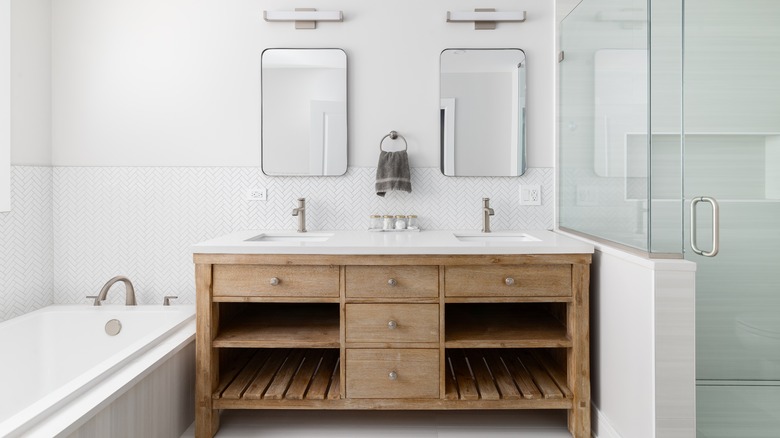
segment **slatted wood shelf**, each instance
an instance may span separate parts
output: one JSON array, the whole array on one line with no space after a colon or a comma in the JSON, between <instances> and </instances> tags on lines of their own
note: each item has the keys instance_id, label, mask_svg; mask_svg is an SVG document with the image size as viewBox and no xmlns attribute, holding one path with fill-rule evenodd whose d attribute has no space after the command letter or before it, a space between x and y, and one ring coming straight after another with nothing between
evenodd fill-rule
<instances>
[{"instance_id":1,"label":"slatted wood shelf","mask_svg":"<svg viewBox=\"0 0 780 438\"><path fill-rule=\"evenodd\" d=\"M250 304L245 311L233 317L222 326L212 344L215 347L261 348L265 347L274 348L336 348L340 347L339 322L339 306L332 304Z\"/></svg>"},{"instance_id":2,"label":"slatted wood shelf","mask_svg":"<svg viewBox=\"0 0 780 438\"><path fill-rule=\"evenodd\" d=\"M241 352L221 374L219 383L213 394L214 401L250 401L255 404L264 400L270 401L293 400L298 402L332 400L340 399L340 380L339 351L335 349L262 349L252 350L248 349Z\"/></svg>"},{"instance_id":3,"label":"slatted wood shelf","mask_svg":"<svg viewBox=\"0 0 780 438\"><path fill-rule=\"evenodd\" d=\"M563 324L538 305L530 304L447 304L445 311L445 347L450 348L562 348L571 347L572 343Z\"/></svg>"},{"instance_id":4,"label":"slatted wood shelf","mask_svg":"<svg viewBox=\"0 0 780 438\"><path fill-rule=\"evenodd\" d=\"M558 400L570 403L573 396L566 383L566 375L563 367L559 365L545 352L538 350L510 349L446 349L445 399L466 401L483 400Z\"/></svg>"}]
</instances>

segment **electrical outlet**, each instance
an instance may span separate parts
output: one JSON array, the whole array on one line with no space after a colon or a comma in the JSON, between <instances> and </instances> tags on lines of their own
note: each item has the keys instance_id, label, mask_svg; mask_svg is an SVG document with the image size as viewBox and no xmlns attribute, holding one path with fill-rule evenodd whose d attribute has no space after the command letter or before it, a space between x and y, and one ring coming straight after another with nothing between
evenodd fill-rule
<instances>
[{"instance_id":1,"label":"electrical outlet","mask_svg":"<svg viewBox=\"0 0 780 438\"><path fill-rule=\"evenodd\" d=\"M530 185L520 185L520 205L541 205L541 189L540 185L536 184Z\"/></svg>"},{"instance_id":2,"label":"electrical outlet","mask_svg":"<svg viewBox=\"0 0 780 438\"><path fill-rule=\"evenodd\" d=\"M264 188L250 188L252 189L247 189L246 194L246 200L251 201L267 201L267 190Z\"/></svg>"}]
</instances>

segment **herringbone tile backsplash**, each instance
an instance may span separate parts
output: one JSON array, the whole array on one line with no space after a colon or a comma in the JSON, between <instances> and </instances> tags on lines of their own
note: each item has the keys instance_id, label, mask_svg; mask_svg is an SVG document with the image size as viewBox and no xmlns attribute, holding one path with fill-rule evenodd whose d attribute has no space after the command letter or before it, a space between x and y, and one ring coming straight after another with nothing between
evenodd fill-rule
<instances>
[{"instance_id":1,"label":"herringbone tile backsplash","mask_svg":"<svg viewBox=\"0 0 780 438\"><path fill-rule=\"evenodd\" d=\"M52 304L52 290L52 169L48 167L11 167L11 196L12 210L8 213L0 213L0 322Z\"/></svg>"},{"instance_id":2,"label":"herringbone tile backsplash","mask_svg":"<svg viewBox=\"0 0 780 438\"><path fill-rule=\"evenodd\" d=\"M194 272L190 250L191 244L241 229L295 229L296 219L290 215L298 197L307 197L307 227L311 230L335 230L366 229L369 214L417 214L423 229L479 229L481 225L481 197L489 197L496 214L492 219L493 229L548 229L553 227L553 168L531 168L521 178L445 178L436 168L412 168L412 194L392 192L382 199L373 192L375 168L351 168L343 177L267 177L257 168L130 167L56 167L51 170L50 203L43 199L37 209L48 210L54 238L49 240L50 249L45 260L52 266L49 278L53 303L87 303L85 295L94 295L110 277L121 274L129 276L134 282L139 304L160 304L164 295L179 295L179 303L194 303ZM541 184L543 206L527 207L518 205L519 184ZM246 188L265 187L268 191L268 202L245 201ZM22 218L8 234L22 246L22 234L30 232ZM22 177L13 187L14 192L24 191L31 168L16 168L14 172ZM8 268L16 278L24 278L25 263L15 258L16 267ZM123 293L114 290L108 297L112 303L122 303ZM0 257L13 257L13 253L3 249Z\"/></svg>"}]
</instances>

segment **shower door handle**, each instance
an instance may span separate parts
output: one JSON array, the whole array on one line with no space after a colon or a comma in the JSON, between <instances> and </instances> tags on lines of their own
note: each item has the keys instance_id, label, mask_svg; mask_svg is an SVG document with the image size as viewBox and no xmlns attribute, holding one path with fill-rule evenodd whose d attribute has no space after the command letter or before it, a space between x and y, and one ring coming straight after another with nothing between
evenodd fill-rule
<instances>
[{"instance_id":1,"label":"shower door handle","mask_svg":"<svg viewBox=\"0 0 780 438\"><path fill-rule=\"evenodd\" d=\"M719 206L716 200L711 197L702 196L692 199L690 207L690 244L693 252L699 255L707 257L713 257L717 255L719 251ZM706 202L712 205L712 249L709 251L703 251L697 247L697 209L696 207L699 202Z\"/></svg>"}]
</instances>

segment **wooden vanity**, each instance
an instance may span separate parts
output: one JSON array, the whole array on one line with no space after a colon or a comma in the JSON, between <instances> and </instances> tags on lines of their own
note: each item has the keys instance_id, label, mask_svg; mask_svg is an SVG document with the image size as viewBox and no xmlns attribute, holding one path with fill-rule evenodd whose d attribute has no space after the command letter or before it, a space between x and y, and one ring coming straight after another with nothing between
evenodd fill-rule
<instances>
[{"instance_id":1,"label":"wooden vanity","mask_svg":"<svg viewBox=\"0 0 780 438\"><path fill-rule=\"evenodd\" d=\"M212 437L218 428L220 409L381 409L404 410L441 409L568 409L569 431L577 438L590 437L589 309L588 292L591 253L539 254L249 254L199 253L195 250L197 301L196 437Z\"/></svg>"}]
</instances>

